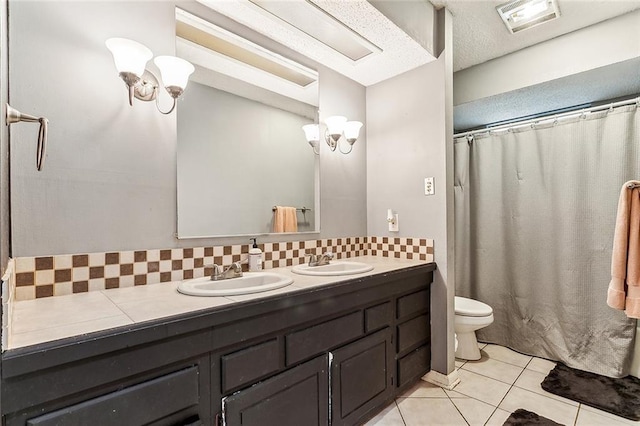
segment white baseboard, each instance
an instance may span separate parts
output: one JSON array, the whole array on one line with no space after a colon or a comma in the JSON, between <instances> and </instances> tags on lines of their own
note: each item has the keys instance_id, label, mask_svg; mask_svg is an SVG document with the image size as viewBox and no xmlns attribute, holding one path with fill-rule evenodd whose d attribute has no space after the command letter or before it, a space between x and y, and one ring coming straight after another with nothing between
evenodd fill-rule
<instances>
[{"instance_id":1,"label":"white baseboard","mask_svg":"<svg viewBox=\"0 0 640 426\"><path fill-rule=\"evenodd\" d=\"M447 390L453 390L460 382L457 370L452 371L450 374L446 375L433 370L431 370L421 378L425 381L434 384L443 388Z\"/></svg>"}]
</instances>

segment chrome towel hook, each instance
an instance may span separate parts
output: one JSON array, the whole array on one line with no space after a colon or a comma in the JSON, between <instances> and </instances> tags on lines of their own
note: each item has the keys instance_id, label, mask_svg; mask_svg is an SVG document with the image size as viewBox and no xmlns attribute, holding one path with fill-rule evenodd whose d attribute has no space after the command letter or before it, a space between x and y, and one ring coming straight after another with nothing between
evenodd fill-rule
<instances>
[{"instance_id":1,"label":"chrome towel hook","mask_svg":"<svg viewBox=\"0 0 640 426\"><path fill-rule=\"evenodd\" d=\"M46 151L48 128L48 119L41 117L37 117L22 113L12 107L8 104L6 104L6 125L8 125L19 122L39 122L40 125L37 143L36 160L36 167L38 171L42 171Z\"/></svg>"}]
</instances>

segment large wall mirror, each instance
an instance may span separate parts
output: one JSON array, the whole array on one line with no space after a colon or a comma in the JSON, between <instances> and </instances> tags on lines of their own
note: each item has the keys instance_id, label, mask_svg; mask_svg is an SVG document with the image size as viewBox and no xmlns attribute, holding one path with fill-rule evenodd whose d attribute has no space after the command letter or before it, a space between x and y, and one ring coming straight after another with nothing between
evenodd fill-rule
<instances>
[{"instance_id":1,"label":"large wall mirror","mask_svg":"<svg viewBox=\"0 0 640 426\"><path fill-rule=\"evenodd\" d=\"M276 206L296 207L297 232L319 232L319 159L305 140L302 125L315 122L318 106L318 76L315 71L245 39L242 34L234 33L180 9L176 9L177 55L193 63L196 69L182 98L178 104L177 187L178 238L184 238L268 234L273 232L274 210Z\"/></svg>"}]
</instances>

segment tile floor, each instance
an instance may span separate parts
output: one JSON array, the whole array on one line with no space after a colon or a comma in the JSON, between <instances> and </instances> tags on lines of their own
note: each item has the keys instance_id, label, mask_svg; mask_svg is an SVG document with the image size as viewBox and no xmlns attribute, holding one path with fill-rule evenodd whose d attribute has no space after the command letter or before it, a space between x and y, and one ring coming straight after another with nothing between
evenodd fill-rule
<instances>
[{"instance_id":1,"label":"tile floor","mask_svg":"<svg viewBox=\"0 0 640 426\"><path fill-rule=\"evenodd\" d=\"M640 422L633 422L549 393L541 389L540 384L555 364L550 361L521 354L501 346L481 344L482 359L475 361L455 360L461 381L452 392L422 381L417 384L365 425L366 426L471 425L502 425L513 411L519 408L523 408L567 426L576 426L605 425L609 426L626 425L640 425Z\"/></svg>"}]
</instances>

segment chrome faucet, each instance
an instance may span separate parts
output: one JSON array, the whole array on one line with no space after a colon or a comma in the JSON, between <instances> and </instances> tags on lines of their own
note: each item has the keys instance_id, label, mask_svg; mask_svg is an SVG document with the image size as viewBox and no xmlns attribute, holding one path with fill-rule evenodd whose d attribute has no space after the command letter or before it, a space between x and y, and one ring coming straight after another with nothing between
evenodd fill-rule
<instances>
[{"instance_id":1,"label":"chrome faucet","mask_svg":"<svg viewBox=\"0 0 640 426\"><path fill-rule=\"evenodd\" d=\"M215 264L212 265L213 269L213 272L211 276L211 280L215 281L236 278L243 276L241 262L235 262L225 268L223 268Z\"/></svg>"},{"instance_id":2,"label":"chrome faucet","mask_svg":"<svg viewBox=\"0 0 640 426\"><path fill-rule=\"evenodd\" d=\"M310 267L320 266L325 265L330 263L330 260L334 259L333 258L333 253L329 251L328 251L323 254L318 256L319 255L311 254L312 253L305 254L310 257L308 265Z\"/></svg>"}]
</instances>

